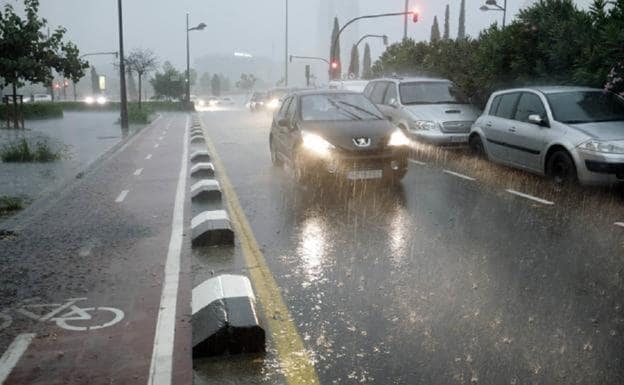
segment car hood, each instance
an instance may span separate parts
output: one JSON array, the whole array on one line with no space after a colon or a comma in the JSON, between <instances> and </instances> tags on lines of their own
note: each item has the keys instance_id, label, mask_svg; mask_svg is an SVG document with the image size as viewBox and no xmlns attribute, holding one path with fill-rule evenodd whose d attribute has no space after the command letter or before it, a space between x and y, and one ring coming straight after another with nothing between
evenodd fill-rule
<instances>
[{"instance_id":1,"label":"car hood","mask_svg":"<svg viewBox=\"0 0 624 385\"><path fill-rule=\"evenodd\" d=\"M454 121L475 121L479 116L481 112L474 106L467 104L416 104L414 105L408 105L404 107L412 116L416 120L423 120L439 122Z\"/></svg>"},{"instance_id":2,"label":"car hood","mask_svg":"<svg viewBox=\"0 0 624 385\"><path fill-rule=\"evenodd\" d=\"M386 145L387 139L395 129L389 121L385 120L364 120L360 121L303 122L300 126L301 130L319 135L335 146L347 150L366 150L377 149ZM364 147L359 147L355 145L354 138L370 138L371 142L370 146Z\"/></svg>"},{"instance_id":3,"label":"car hood","mask_svg":"<svg viewBox=\"0 0 624 385\"><path fill-rule=\"evenodd\" d=\"M593 139L604 140L624 140L624 121L613 121L611 122L596 122L579 124L569 125L573 128Z\"/></svg>"}]
</instances>

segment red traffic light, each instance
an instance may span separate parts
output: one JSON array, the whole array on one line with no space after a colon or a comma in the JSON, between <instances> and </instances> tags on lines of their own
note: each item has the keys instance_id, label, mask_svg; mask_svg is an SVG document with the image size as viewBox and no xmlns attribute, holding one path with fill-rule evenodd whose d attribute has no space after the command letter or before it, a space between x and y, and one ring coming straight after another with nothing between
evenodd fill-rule
<instances>
[{"instance_id":1,"label":"red traffic light","mask_svg":"<svg viewBox=\"0 0 624 385\"><path fill-rule=\"evenodd\" d=\"M54 83L54 89L59 89L60 87L61 86L57 83Z\"/></svg>"},{"instance_id":2,"label":"red traffic light","mask_svg":"<svg viewBox=\"0 0 624 385\"><path fill-rule=\"evenodd\" d=\"M332 69L338 69L339 65L340 64L336 61L332 61L331 66Z\"/></svg>"},{"instance_id":3,"label":"red traffic light","mask_svg":"<svg viewBox=\"0 0 624 385\"><path fill-rule=\"evenodd\" d=\"M418 21L419 15L417 11L412 11L412 19L414 23L417 23Z\"/></svg>"}]
</instances>

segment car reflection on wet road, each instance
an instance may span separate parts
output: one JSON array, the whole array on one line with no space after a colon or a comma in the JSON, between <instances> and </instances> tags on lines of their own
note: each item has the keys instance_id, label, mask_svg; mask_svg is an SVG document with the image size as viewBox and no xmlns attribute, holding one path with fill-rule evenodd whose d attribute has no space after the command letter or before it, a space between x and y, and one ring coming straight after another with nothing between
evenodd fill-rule
<instances>
[{"instance_id":1,"label":"car reflection on wet road","mask_svg":"<svg viewBox=\"0 0 624 385\"><path fill-rule=\"evenodd\" d=\"M621 210L589 211L601 205L588 194L562 193L551 206L510 194L493 181L509 178L506 171L494 166L489 169L490 181L479 176L471 180L443 172L454 160L441 166L411 163L409 171L399 188L384 188L369 182L337 186L298 186L287 169L272 168L268 146L269 119L256 115L233 112L207 112L202 115L207 130L218 151L253 230L314 363L322 383L436 384L617 383L624 381L623 338L624 333L622 231L612 223L623 218ZM624 206L617 196L608 199L609 208ZM470 170L481 173L484 166L469 159ZM597 192L597 199L604 199L604 192ZM266 384L276 380L267 374Z\"/></svg>"}]
</instances>

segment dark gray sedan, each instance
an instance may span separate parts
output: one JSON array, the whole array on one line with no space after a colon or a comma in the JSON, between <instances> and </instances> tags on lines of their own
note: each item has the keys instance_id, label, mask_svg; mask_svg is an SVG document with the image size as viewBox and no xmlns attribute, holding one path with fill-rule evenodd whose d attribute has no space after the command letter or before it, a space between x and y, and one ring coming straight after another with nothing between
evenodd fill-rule
<instances>
[{"instance_id":1,"label":"dark gray sedan","mask_svg":"<svg viewBox=\"0 0 624 385\"><path fill-rule=\"evenodd\" d=\"M295 177L298 181L304 181L314 176L332 176L349 180L367 180L378 179L388 183L398 183L407 172L407 158L409 141L405 134L390 123L370 100L361 94L344 91L325 91L298 91L285 97L281 108L274 116L269 140L272 161L274 165L289 164L293 170Z\"/></svg>"}]
</instances>

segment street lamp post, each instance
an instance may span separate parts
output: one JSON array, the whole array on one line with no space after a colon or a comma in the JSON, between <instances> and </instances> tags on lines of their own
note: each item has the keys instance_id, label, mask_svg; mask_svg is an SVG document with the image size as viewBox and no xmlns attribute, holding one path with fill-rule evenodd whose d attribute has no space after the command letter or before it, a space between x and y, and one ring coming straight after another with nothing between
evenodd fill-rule
<instances>
[{"instance_id":1,"label":"street lamp post","mask_svg":"<svg viewBox=\"0 0 624 385\"><path fill-rule=\"evenodd\" d=\"M405 11L404 18L404 29L403 40L406 40L407 38L408 19L409 1L410 0L405 0L405 4L404 13Z\"/></svg>"},{"instance_id":2,"label":"street lamp post","mask_svg":"<svg viewBox=\"0 0 624 385\"><path fill-rule=\"evenodd\" d=\"M480 8L481 11L499 11L503 12L502 26L505 27L506 23L507 0L504 0L504 2L503 6L500 6L497 2L497 0L486 0L484 6L483 4Z\"/></svg>"},{"instance_id":3,"label":"street lamp post","mask_svg":"<svg viewBox=\"0 0 624 385\"><path fill-rule=\"evenodd\" d=\"M371 34L367 34L363 36L362 36L355 45L356 47L357 48L362 41L368 38L381 38L383 41L384 45L388 46L388 36L386 35L379 35Z\"/></svg>"},{"instance_id":4,"label":"street lamp post","mask_svg":"<svg viewBox=\"0 0 624 385\"><path fill-rule=\"evenodd\" d=\"M332 43L332 50L330 60L330 69L329 67L330 78L334 77L333 76L333 70L340 69L340 63L335 62L333 58L336 58L336 45L342 32L350 25L355 22L359 20L366 19L370 19L394 16L403 16L412 15L414 23L418 21L418 13L411 11L404 11L406 12L401 12L378 14L361 16L354 18L350 20L340 28L334 39Z\"/></svg>"},{"instance_id":5,"label":"street lamp post","mask_svg":"<svg viewBox=\"0 0 624 385\"><path fill-rule=\"evenodd\" d=\"M190 96L190 45L189 32L196 30L202 30L206 28L206 24L202 22L195 27L189 28L189 14L187 11L186 16L186 74L185 78L186 84L186 100L187 106L190 110L191 105Z\"/></svg>"},{"instance_id":6,"label":"street lamp post","mask_svg":"<svg viewBox=\"0 0 624 385\"><path fill-rule=\"evenodd\" d=\"M121 104L120 109L120 123L122 130L126 130L129 126L128 119L128 112L126 86L125 68L125 64L123 42L123 30L122 7L122 0L118 0L118 8L119 30L119 36L120 76L120 100Z\"/></svg>"},{"instance_id":7,"label":"street lamp post","mask_svg":"<svg viewBox=\"0 0 624 385\"><path fill-rule=\"evenodd\" d=\"M285 71L284 75L285 87L288 87L288 23L289 25L288 18L288 0L285 0L285 65Z\"/></svg>"}]
</instances>

